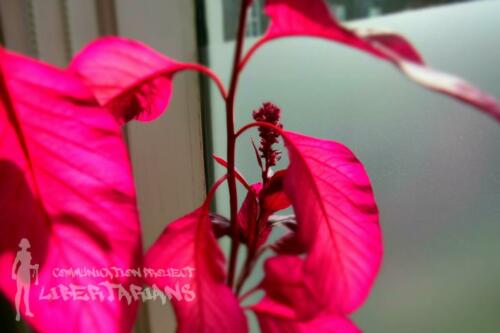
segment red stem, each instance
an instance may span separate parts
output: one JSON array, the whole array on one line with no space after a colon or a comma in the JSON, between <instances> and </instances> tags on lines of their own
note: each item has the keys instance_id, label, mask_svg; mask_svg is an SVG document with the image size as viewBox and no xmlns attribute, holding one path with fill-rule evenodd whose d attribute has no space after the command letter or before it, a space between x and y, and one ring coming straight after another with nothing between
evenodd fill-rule
<instances>
[{"instance_id":1,"label":"red stem","mask_svg":"<svg viewBox=\"0 0 500 333\"><path fill-rule=\"evenodd\" d=\"M254 240L251 245L240 277L237 286L236 291L236 295L239 295L246 281L250 275L257 261L266 250L270 248L269 245L262 247L258 248L257 245L258 239L257 237L259 234L261 218L259 217L257 220L257 224L254 230ZM253 289L257 289L260 287L258 286Z\"/></svg>"},{"instance_id":2,"label":"red stem","mask_svg":"<svg viewBox=\"0 0 500 333\"><path fill-rule=\"evenodd\" d=\"M237 70L242 71L252 56L257 50L258 49L267 42L271 40L264 37L259 39L256 43L252 45L245 55L241 62L240 62Z\"/></svg>"},{"instance_id":3,"label":"red stem","mask_svg":"<svg viewBox=\"0 0 500 333\"><path fill-rule=\"evenodd\" d=\"M236 139L234 121L234 109L236 90L240 73L239 69L239 65L242 56L244 39L245 35L246 17L247 10L251 2L248 0L242 0L241 4L239 21L233 66L232 75L228 95L226 99L226 119L227 141L228 177L228 184L230 200L231 237L232 241L231 246L228 277L227 283L231 288L234 283L238 251L240 243L237 216L237 194L235 170L235 149Z\"/></svg>"},{"instance_id":4,"label":"red stem","mask_svg":"<svg viewBox=\"0 0 500 333\"><path fill-rule=\"evenodd\" d=\"M210 204L212 201L216 191L221 184L227 179L227 174L218 179L212 187L207 194L206 198L203 204L203 206L208 208L210 205Z\"/></svg>"},{"instance_id":5,"label":"red stem","mask_svg":"<svg viewBox=\"0 0 500 333\"><path fill-rule=\"evenodd\" d=\"M239 295L246 280L251 273L253 269L256 259L257 246L258 242L258 237L260 230L259 230L261 218L260 213L254 224L251 224L248 231L249 235L253 235L248 245L248 253L244 264L243 269L236 285L236 295Z\"/></svg>"},{"instance_id":6,"label":"red stem","mask_svg":"<svg viewBox=\"0 0 500 333\"><path fill-rule=\"evenodd\" d=\"M261 289L260 286L256 286L245 293L241 296L240 296L238 300L239 300L240 304L243 303L244 300L256 292Z\"/></svg>"},{"instance_id":7,"label":"red stem","mask_svg":"<svg viewBox=\"0 0 500 333\"><path fill-rule=\"evenodd\" d=\"M260 231L261 221L261 216L259 216L256 222L255 229L249 231L250 233L253 231L253 240L252 244L249 244L248 254L240 277L236 287L236 294L238 295L241 291L244 284L246 280L250 274L256 261L262 252L258 252L257 244L258 240L258 236ZM265 127L273 130L283 136L283 130L269 123L260 121L255 122L245 125L236 132L235 137L237 138L241 135L246 131L254 127ZM267 175L269 168L266 162L266 166L263 172L263 183L267 182Z\"/></svg>"},{"instance_id":8,"label":"red stem","mask_svg":"<svg viewBox=\"0 0 500 333\"><path fill-rule=\"evenodd\" d=\"M274 130L280 134L281 135L283 134L283 130L269 123L259 121L251 123L250 123L246 125L241 128L236 132L235 137L237 138L241 135L247 130L254 127L266 127L270 129Z\"/></svg>"},{"instance_id":9,"label":"red stem","mask_svg":"<svg viewBox=\"0 0 500 333\"><path fill-rule=\"evenodd\" d=\"M184 64L183 69L193 70L206 75L213 80L221 94L224 99L228 98L227 97L227 93L223 83L222 82L218 76L209 68L199 64L195 63L188 63Z\"/></svg>"},{"instance_id":10,"label":"red stem","mask_svg":"<svg viewBox=\"0 0 500 333\"><path fill-rule=\"evenodd\" d=\"M186 70L192 70L207 75L215 83L223 98L227 100L227 93L224 85L219 77L209 68L199 64L195 63L185 63L180 66L174 70L170 69L166 69L154 72L144 77L140 80L135 83L134 86L137 87L159 76L163 75L170 76L179 72ZM107 102L109 104L118 99L129 93L129 89L125 89L120 93Z\"/></svg>"},{"instance_id":11,"label":"red stem","mask_svg":"<svg viewBox=\"0 0 500 333\"><path fill-rule=\"evenodd\" d=\"M235 176L238 181L244 186L246 190L251 191L252 189L251 185L248 182L239 171L235 168ZM212 154L212 156L216 162L222 166L227 169L227 162L218 156L214 154Z\"/></svg>"}]
</instances>

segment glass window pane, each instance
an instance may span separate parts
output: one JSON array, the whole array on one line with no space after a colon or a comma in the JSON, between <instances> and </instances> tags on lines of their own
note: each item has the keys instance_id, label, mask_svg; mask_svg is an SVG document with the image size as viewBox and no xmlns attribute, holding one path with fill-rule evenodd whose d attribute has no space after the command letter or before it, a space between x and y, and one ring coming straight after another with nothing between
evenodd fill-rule
<instances>
[{"instance_id":1,"label":"glass window pane","mask_svg":"<svg viewBox=\"0 0 500 333\"><path fill-rule=\"evenodd\" d=\"M497 124L470 108L442 96L424 90L407 80L391 66L352 49L316 39L292 38L273 42L257 51L241 78L236 106L237 127L251 121L251 112L267 100L282 107L284 126L288 129L343 142L351 148L364 163L372 180L380 209L385 239L385 257L382 272L365 307L354 316L364 331L393 333L408 332L487 332L500 328L498 283L500 276L499 252L500 217L500 132ZM498 38L500 1L439 1L365 1L329 1L333 12L343 20L363 19L348 23L358 27L379 27L401 32L417 46L431 66L462 76L496 96L500 96L500 43ZM230 0L205 0L209 44L207 50L210 66L228 82L232 61L238 2ZM225 136L224 105L215 88L210 87L211 127L214 154L225 156ZM258 181L259 175L249 135L244 135L238 143L238 168L252 181ZM217 209L224 214L228 213L227 191L223 186L217 196ZM225 172L221 167L215 166L216 178ZM255 284L262 275L261 270L251 278ZM256 37L247 37L247 47L256 41ZM279 167L287 167L285 158ZM260 35L265 30L261 22Z\"/></svg>"}]
</instances>

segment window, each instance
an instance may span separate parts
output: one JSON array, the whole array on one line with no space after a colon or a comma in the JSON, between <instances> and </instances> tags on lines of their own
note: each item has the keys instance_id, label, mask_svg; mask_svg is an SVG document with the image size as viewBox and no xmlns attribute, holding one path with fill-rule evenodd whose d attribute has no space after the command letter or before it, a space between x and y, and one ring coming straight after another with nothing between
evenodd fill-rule
<instances>
[{"instance_id":1,"label":"window","mask_svg":"<svg viewBox=\"0 0 500 333\"><path fill-rule=\"evenodd\" d=\"M500 319L494 315L500 303L498 289L500 241L499 209L500 163L498 126L469 108L417 87L391 68L358 51L318 39L290 38L273 42L261 48L248 64L240 79L236 108L236 128L252 120L252 111L268 100L276 104L283 110L282 122L286 129L342 142L353 149L365 165L372 180L381 212L386 247L382 272L368 302L356 316L356 320L367 332L485 332L500 326ZM364 0L328 0L329 8L343 21L366 18L349 24L355 27L380 27L403 33L416 45L431 66L465 77L496 96L500 96L498 56L500 52L499 30L500 1L484 1ZM227 24L230 18L235 25L239 1L205 0L207 22L209 66L227 82L232 64L235 26ZM212 149L210 153L226 157L224 106L216 87L210 87L210 114L208 124ZM250 139L256 137L256 132L249 131L240 138L236 166L249 182L259 181L260 177ZM227 186L221 186L216 197L216 211L228 216ZM248 285L258 284L264 273L257 270ZM215 165L213 179L221 177L226 170ZM245 46L250 47L256 38L248 38ZM252 323L251 332L258 332L256 323ZM288 165L285 160L276 170ZM255 24L250 34L255 36ZM245 198L241 191L238 199ZM253 16L249 24L257 21Z\"/></svg>"},{"instance_id":2,"label":"window","mask_svg":"<svg viewBox=\"0 0 500 333\"><path fill-rule=\"evenodd\" d=\"M255 0L250 10L247 22L247 36L254 37L261 35L266 29L268 20L262 11L265 0ZM236 39L236 30L239 13L238 12L240 6L241 0L223 0L224 20L224 39L227 41Z\"/></svg>"}]
</instances>

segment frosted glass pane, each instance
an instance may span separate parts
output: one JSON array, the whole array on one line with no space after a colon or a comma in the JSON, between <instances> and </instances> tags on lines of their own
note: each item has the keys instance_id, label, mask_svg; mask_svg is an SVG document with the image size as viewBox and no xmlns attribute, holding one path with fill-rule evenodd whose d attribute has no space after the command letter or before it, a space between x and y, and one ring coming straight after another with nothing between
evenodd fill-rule
<instances>
[{"instance_id":1,"label":"frosted glass pane","mask_svg":"<svg viewBox=\"0 0 500 333\"><path fill-rule=\"evenodd\" d=\"M323 41L306 39L289 39L276 42L261 49L250 63L242 77L237 102L237 124L242 125L251 120L251 111L265 101L272 101L283 109L283 124L288 129L343 142L352 148L365 165L372 179L380 210L385 239L385 257L382 271L370 298L362 310L354 318L366 332L402 333L425 332L492 332L500 330L500 259L500 127L493 121L468 107L442 96L426 91L407 80L388 64L377 61L362 53ZM460 75L495 95L500 97L500 0L463 3L411 11L352 22L356 26L383 27L402 32L417 46L431 66ZM221 1L206 0L209 40L208 52L211 66L228 81L234 43L224 41L222 25L223 9ZM211 128L215 153L225 157L225 139L224 106L213 86L211 92ZM247 135L239 142L238 167L250 180L257 181L260 177ZM227 194L224 188L217 196L218 210L227 214ZM216 176L221 176L224 171L216 166ZM256 40L248 38L248 46Z\"/></svg>"}]
</instances>

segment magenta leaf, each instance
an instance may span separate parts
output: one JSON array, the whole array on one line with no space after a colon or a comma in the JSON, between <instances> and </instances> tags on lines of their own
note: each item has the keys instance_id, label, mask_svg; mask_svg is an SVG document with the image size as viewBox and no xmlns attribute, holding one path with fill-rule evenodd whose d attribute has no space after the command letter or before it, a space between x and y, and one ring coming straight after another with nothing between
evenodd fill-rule
<instances>
[{"instance_id":1,"label":"magenta leaf","mask_svg":"<svg viewBox=\"0 0 500 333\"><path fill-rule=\"evenodd\" d=\"M265 297L258 303L252 307L255 312L297 320L301 321L313 318L323 311L321 301L317 296L314 289L309 287L305 275L303 259L298 256L292 255L278 255L267 260L264 267L265 275L259 287L265 291Z\"/></svg>"},{"instance_id":2,"label":"magenta leaf","mask_svg":"<svg viewBox=\"0 0 500 333\"><path fill-rule=\"evenodd\" d=\"M307 250L307 245L300 242L300 240L297 236L296 232L292 231L288 232L271 245L271 247L276 253L290 255L290 254L299 255L305 253ZM296 225L293 226L296 228Z\"/></svg>"},{"instance_id":3,"label":"magenta leaf","mask_svg":"<svg viewBox=\"0 0 500 333\"><path fill-rule=\"evenodd\" d=\"M257 316L262 333L283 333L281 332L294 333L361 333L361 331L348 319L338 314L323 314L309 321L296 321L288 319L269 315L262 313L257 313Z\"/></svg>"},{"instance_id":4,"label":"magenta leaf","mask_svg":"<svg viewBox=\"0 0 500 333\"><path fill-rule=\"evenodd\" d=\"M269 217L273 212L265 210L262 204L266 201L264 196L264 201L261 200L262 186L261 182L252 185L245 198L238 212L237 218L245 241L251 248L257 248L264 244L270 234L272 226L268 221Z\"/></svg>"},{"instance_id":5,"label":"magenta leaf","mask_svg":"<svg viewBox=\"0 0 500 333\"><path fill-rule=\"evenodd\" d=\"M164 290L165 287L174 289L178 286L192 292L193 297L171 298L178 321L177 333L203 332L208 333L238 333L247 332L246 318L235 296L225 283L226 277L224 256L218 245L211 228L207 201L204 205L193 212L170 223L159 238L148 251L145 260L145 267L156 269L182 269L188 267L193 269L193 276L177 277L148 277L148 284L155 285Z\"/></svg>"},{"instance_id":6,"label":"magenta leaf","mask_svg":"<svg viewBox=\"0 0 500 333\"><path fill-rule=\"evenodd\" d=\"M283 188L283 182L286 172L285 170L279 170L270 178L269 182L262 190L259 194L260 199L262 203L262 209L268 213L268 214L272 214L278 211L288 208L291 204Z\"/></svg>"},{"instance_id":7,"label":"magenta leaf","mask_svg":"<svg viewBox=\"0 0 500 333\"><path fill-rule=\"evenodd\" d=\"M240 209L238 213L238 220L247 244L259 247L264 244L270 234L271 230L274 225L280 224L279 221L271 221L270 218L276 212L288 208L291 204L283 188L284 170L280 170L268 180L265 186L260 183L253 184L249 189Z\"/></svg>"},{"instance_id":8,"label":"magenta leaf","mask_svg":"<svg viewBox=\"0 0 500 333\"><path fill-rule=\"evenodd\" d=\"M313 138L288 131L283 131L283 137L289 153L290 163L284 179L284 188L293 206L297 221L297 241L309 250L303 266L305 283L320 307L329 310L333 309L345 313L349 313L357 309L364 301L370 290L380 266L382 254L382 242L378 211L369 179L362 165L349 149L337 142Z\"/></svg>"},{"instance_id":9,"label":"magenta leaf","mask_svg":"<svg viewBox=\"0 0 500 333\"><path fill-rule=\"evenodd\" d=\"M128 154L120 125L108 109L98 105L89 89L76 76L39 62L0 49L0 184L0 222L2 231L0 237L0 290L13 303L20 282L30 287L29 305L34 316L25 318L39 332L130 332L134 323L137 306L137 301L118 297L117 292L98 288L106 299L102 301L89 299L88 286L99 286L101 279L85 276L57 276L58 270L82 267L90 269L110 268L135 269L141 267L142 245L134 185ZM31 263L39 265L37 282L18 270L12 271L15 256L20 256L20 240L24 238L30 243ZM139 278L120 276L110 281L128 290L132 284L141 286ZM65 294L69 299L65 300L62 294L65 289L77 288L76 294ZM50 300L39 297L53 295ZM24 301L20 307L24 316ZM74 300L81 296L85 300Z\"/></svg>"},{"instance_id":10,"label":"magenta leaf","mask_svg":"<svg viewBox=\"0 0 500 333\"><path fill-rule=\"evenodd\" d=\"M182 63L172 60L140 42L117 37L104 37L91 43L76 55L69 66L69 70L80 74L91 89L101 105L110 105L124 115L126 121L135 118L141 121L148 121L159 117L168 106L172 92L172 78L177 72L185 70L195 70L203 72L213 78L223 91L223 87L213 73L205 67L195 64Z\"/></svg>"},{"instance_id":11,"label":"magenta leaf","mask_svg":"<svg viewBox=\"0 0 500 333\"><path fill-rule=\"evenodd\" d=\"M267 260L265 264L265 277L260 286L266 291L266 296L257 304L251 307L258 319L263 333L293 332L302 333L314 332L325 333L356 333L360 331L348 318L338 311L318 311L317 305L314 301L314 293L308 287L304 277L303 260L296 256L278 256Z\"/></svg>"},{"instance_id":12,"label":"magenta leaf","mask_svg":"<svg viewBox=\"0 0 500 333\"><path fill-rule=\"evenodd\" d=\"M389 61L393 57L399 57L404 60L422 65L424 64L424 60L420 54L408 40L394 32L368 28L369 29L360 29L358 28L352 31L356 34L355 38L363 38L364 42L363 44L365 51L371 51L368 46L371 46L376 49L380 49L379 53L382 53L382 58L388 58ZM377 56L376 51L373 55ZM391 53L393 53L391 57Z\"/></svg>"},{"instance_id":13,"label":"magenta leaf","mask_svg":"<svg viewBox=\"0 0 500 333\"><path fill-rule=\"evenodd\" d=\"M239 67L242 68L254 52L261 46L271 40L287 37L300 36L308 36L326 39L353 47L368 53L380 59L385 60L393 64L410 79L429 89L446 94L473 106L500 121L500 105L496 99L463 80L457 77L437 71L425 66L421 57L412 45L402 37L394 33L381 32L374 29L354 30L343 26L332 16L323 0L266 0L265 11L270 19L270 24L267 32L252 48L247 54Z\"/></svg>"},{"instance_id":14,"label":"magenta leaf","mask_svg":"<svg viewBox=\"0 0 500 333\"><path fill-rule=\"evenodd\" d=\"M270 229L267 225L266 220L264 220L264 225L258 225L258 221L259 215L260 205L258 197L262 189L262 183L257 183L252 185L245 198L238 212L238 222L240 226L246 242L251 245L256 244L261 245L267 238L270 232ZM259 227L258 234L256 236L257 228Z\"/></svg>"}]
</instances>

